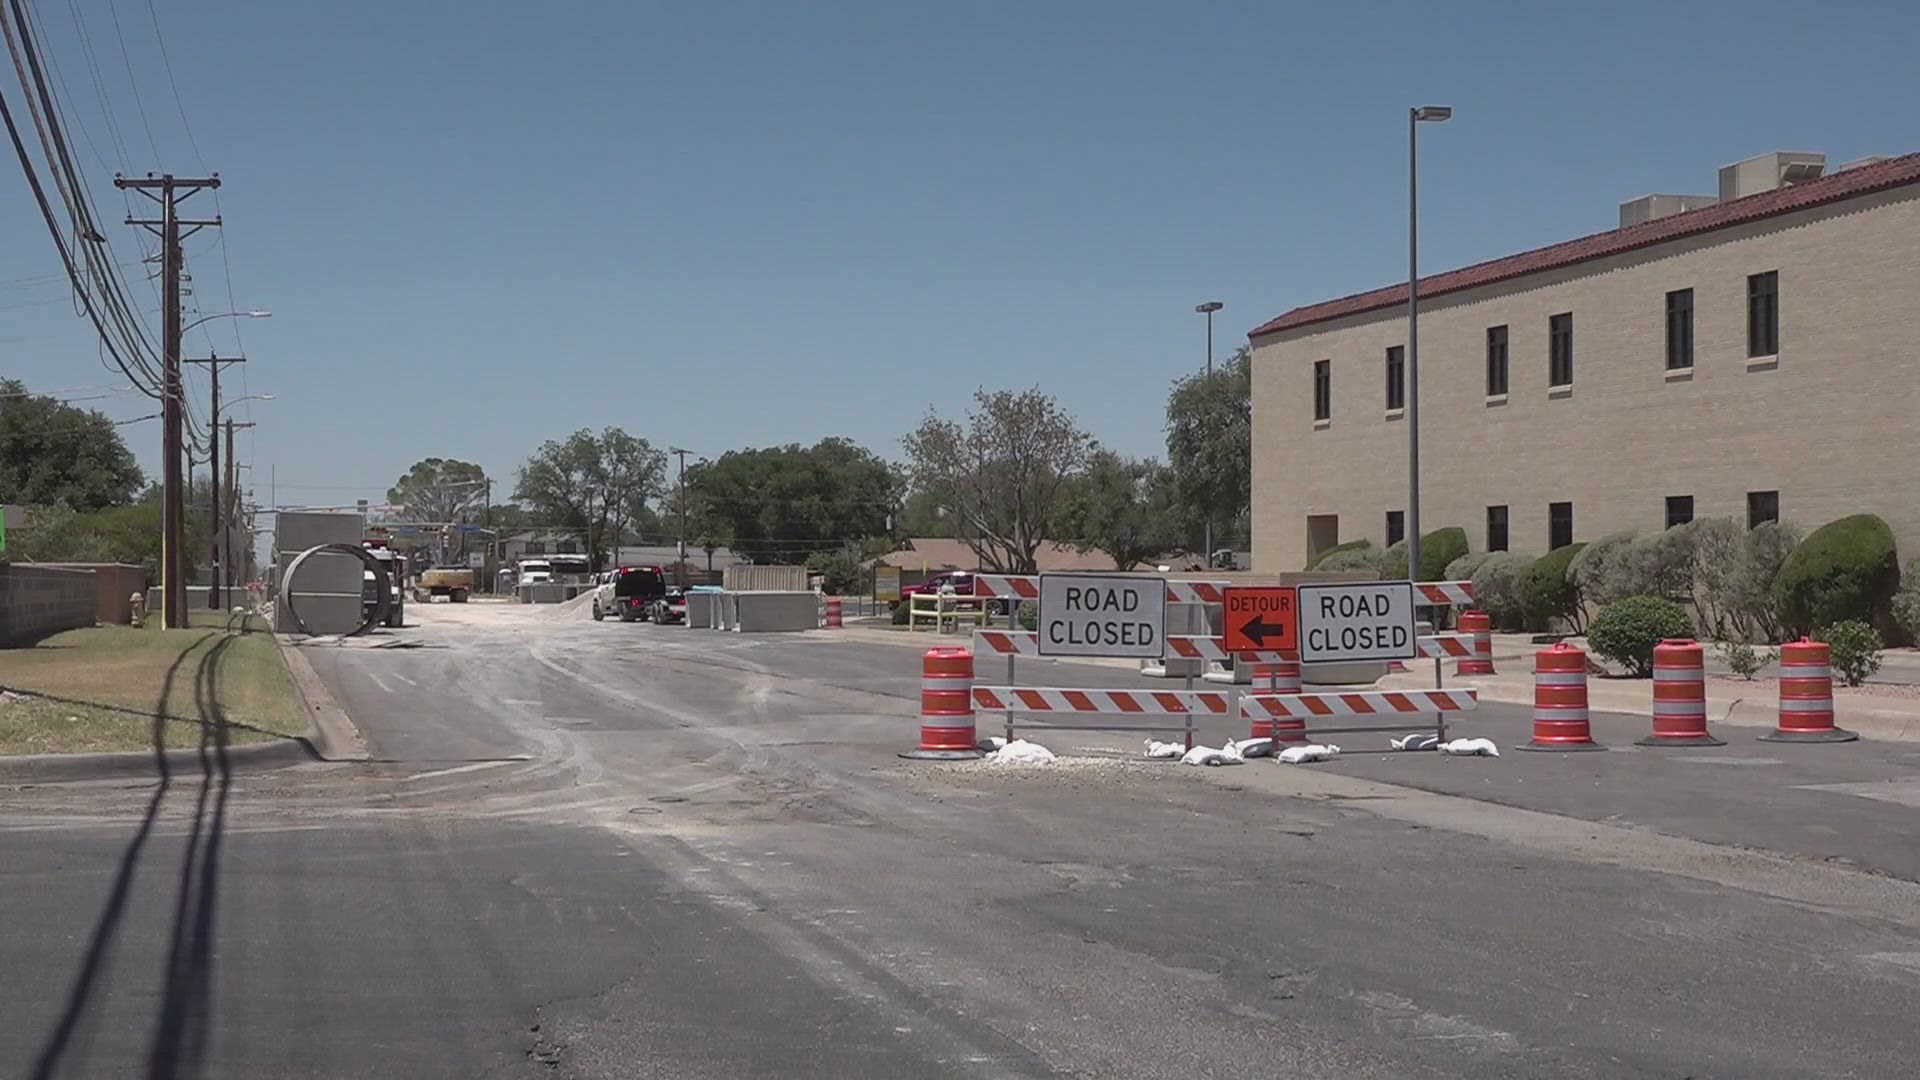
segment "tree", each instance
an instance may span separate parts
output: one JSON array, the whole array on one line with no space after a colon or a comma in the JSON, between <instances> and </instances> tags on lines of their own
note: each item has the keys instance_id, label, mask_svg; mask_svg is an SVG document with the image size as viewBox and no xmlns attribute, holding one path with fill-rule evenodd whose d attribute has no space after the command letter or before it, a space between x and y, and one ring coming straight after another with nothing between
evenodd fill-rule
<instances>
[{"instance_id":1,"label":"tree","mask_svg":"<svg viewBox=\"0 0 1920 1080\"><path fill-rule=\"evenodd\" d=\"M1055 522L1069 481L1087 462L1093 441L1051 397L1034 388L1023 392L978 390L965 426L929 412L918 429L903 438L914 484L948 510L958 535L975 553L982 565L1000 573L1030 574L1036 571L1036 554Z\"/></svg>"},{"instance_id":2,"label":"tree","mask_svg":"<svg viewBox=\"0 0 1920 1080\"><path fill-rule=\"evenodd\" d=\"M905 496L898 520L898 530L902 536L932 538L952 538L955 534L952 521L944 507L939 504L933 493L915 488Z\"/></svg>"},{"instance_id":3,"label":"tree","mask_svg":"<svg viewBox=\"0 0 1920 1080\"><path fill-rule=\"evenodd\" d=\"M634 509L659 495L665 471L665 455L650 444L613 426L596 433L583 429L570 435L564 442L546 441L519 471L513 498L529 507L546 524L580 529L584 534L586 552L595 568L602 566L609 549L622 533Z\"/></svg>"},{"instance_id":4,"label":"tree","mask_svg":"<svg viewBox=\"0 0 1920 1080\"><path fill-rule=\"evenodd\" d=\"M485 503L487 477L479 465L463 461L433 457L416 462L387 492L387 502L396 507L404 520L439 524L452 523L460 524L478 521Z\"/></svg>"},{"instance_id":5,"label":"tree","mask_svg":"<svg viewBox=\"0 0 1920 1080\"><path fill-rule=\"evenodd\" d=\"M78 408L49 397L28 394L23 383L0 378L0 504L60 507L87 512L130 503L142 485L142 474L114 422L98 411Z\"/></svg>"},{"instance_id":6,"label":"tree","mask_svg":"<svg viewBox=\"0 0 1920 1080\"><path fill-rule=\"evenodd\" d=\"M161 503L156 489L150 497L132 505L82 512L60 507L36 509L25 525L8 536L8 556L27 562L107 562L144 566L149 585L159 582L161 535ZM194 575L205 552L203 544L189 542L184 553L188 576ZM199 535L199 515L190 509L188 521L189 535Z\"/></svg>"},{"instance_id":7,"label":"tree","mask_svg":"<svg viewBox=\"0 0 1920 1080\"><path fill-rule=\"evenodd\" d=\"M810 553L890 533L892 516L898 504L900 483L895 469L869 450L843 438L826 438L809 448L797 445L733 451L688 469L689 540L722 538L737 550L758 560L804 562ZM678 514L664 518L662 528L678 533Z\"/></svg>"},{"instance_id":8,"label":"tree","mask_svg":"<svg viewBox=\"0 0 1920 1080\"><path fill-rule=\"evenodd\" d=\"M1197 372L1175 382L1166 409L1166 446L1182 502L1200 524L1231 525L1247 513L1250 504L1251 412L1251 352L1244 345L1211 373Z\"/></svg>"},{"instance_id":9,"label":"tree","mask_svg":"<svg viewBox=\"0 0 1920 1080\"><path fill-rule=\"evenodd\" d=\"M1156 461L1129 459L1105 449L1095 449L1084 473L1075 478L1064 501L1061 517L1061 534L1072 539L1080 553L1098 550L1112 557L1117 569L1125 571L1168 552L1180 543L1177 495L1171 471Z\"/></svg>"}]
</instances>

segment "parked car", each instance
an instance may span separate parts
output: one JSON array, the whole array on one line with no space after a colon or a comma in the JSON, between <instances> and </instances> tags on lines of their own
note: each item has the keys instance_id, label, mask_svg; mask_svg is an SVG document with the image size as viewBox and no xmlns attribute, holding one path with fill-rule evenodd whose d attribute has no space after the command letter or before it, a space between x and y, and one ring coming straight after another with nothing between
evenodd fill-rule
<instances>
[{"instance_id":1,"label":"parked car","mask_svg":"<svg viewBox=\"0 0 1920 1080\"><path fill-rule=\"evenodd\" d=\"M667 586L664 595L653 603L653 619L657 624L676 624L685 623L687 616L687 590L679 586Z\"/></svg>"},{"instance_id":2,"label":"parked car","mask_svg":"<svg viewBox=\"0 0 1920 1080\"><path fill-rule=\"evenodd\" d=\"M659 566L631 566L606 572L598 576L592 603L592 616L599 621L611 613L626 622L649 619L654 615L654 603L664 597L666 589L663 571Z\"/></svg>"}]
</instances>

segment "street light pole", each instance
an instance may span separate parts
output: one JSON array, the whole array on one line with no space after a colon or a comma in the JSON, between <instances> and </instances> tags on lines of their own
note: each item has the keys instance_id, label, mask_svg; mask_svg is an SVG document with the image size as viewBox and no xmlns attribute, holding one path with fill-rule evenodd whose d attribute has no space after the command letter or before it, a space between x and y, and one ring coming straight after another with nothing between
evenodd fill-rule
<instances>
[{"instance_id":1,"label":"street light pole","mask_svg":"<svg viewBox=\"0 0 1920 1080\"><path fill-rule=\"evenodd\" d=\"M1213 314L1223 308L1223 303L1216 301L1209 301L1196 306L1195 311L1205 316L1206 330L1206 374L1211 377L1213 370ZM1204 539L1205 550L1202 563L1210 568L1213 551L1212 528L1213 521L1210 507L1205 514Z\"/></svg>"},{"instance_id":2,"label":"street light pole","mask_svg":"<svg viewBox=\"0 0 1920 1080\"><path fill-rule=\"evenodd\" d=\"M1444 122L1453 114L1449 106L1420 106L1409 110L1409 199L1408 328L1405 382L1409 456L1408 500L1406 517L1408 572L1409 580L1420 580L1420 523L1418 393L1418 312L1417 131L1419 122Z\"/></svg>"},{"instance_id":3,"label":"street light pole","mask_svg":"<svg viewBox=\"0 0 1920 1080\"><path fill-rule=\"evenodd\" d=\"M686 500L685 477L685 460L690 451L679 448L670 448L670 453L677 456L679 465L678 480L678 497L680 516L680 522L676 566L677 583L684 589L686 586L687 536L688 509Z\"/></svg>"}]
</instances>

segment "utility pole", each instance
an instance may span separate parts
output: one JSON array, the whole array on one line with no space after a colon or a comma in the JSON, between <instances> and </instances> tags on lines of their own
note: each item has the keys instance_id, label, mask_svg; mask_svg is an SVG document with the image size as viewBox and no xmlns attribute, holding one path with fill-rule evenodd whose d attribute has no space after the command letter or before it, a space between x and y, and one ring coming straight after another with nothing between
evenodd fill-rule
<instances>
[{"instance_id":1,"label":"utility pole","mask_svg":"<svg viewBox=\"0 0 1920 1080\"><path fill-rule=\"evenodd\" d=\"M161 592L163 626L182 629L187 625L184 484L182 472L184 397L181 375L182 315L180 301L182 269L181 240L205 227L221 225L219 219L181 220L177 205L200 190L220 187L218 175L191 180L149 173L145 178L114 177L116 188L136 190L161 206L160 219L126 218L126 224L143 226L162 238L163 391L162 526Z\"/></svg>"},{"instance_id":2,"label":"utility pole","mask_svg":"<svg viewBox=\"0 0 1920 1080\"><path fill-rule=\"evenodd\" d=\"M684 589L686 587L687 537L688 509L686 499L685 477L686 457L691 451L679 448L670 448L669 453L677 456L679 465L678 484L678 498L680 514L680 522L676 568L677 583Z\"/></svg>"},{"instance_id":3,"label":"utility pole","mask_svg":"<svg viewBox=\"0 0 1920 1080\"><path fill-rule=\"evenodd\" d=\"M210 422L213 436L210 440L211 529L213 563L208 607L212 610L224 610L221 583L223 569L221 561L227 545L223 544L222 521L227 515L223 514L220 450L218 438L221 412L220 371L224 365L245 362L245 357L221 358L210 356L206 358L185 358L182 363L206 364L210 370L212 411ZM232 459L230 425L228 459Z\"/></svg>"},{"instance_id":4,"label":"utility pole","mask_svg":"<svg viewBox=\"0 0 1920 1080\"><path fill-rule=\"evenodd\" d=\"M231 524L237 517L239 505L237 488L238 464L234 449L234 433L237 428L253 428L254 422L237 423L230 419L225 422L225 432L228 467L226 492L229 505L225 513L216 516L216 528L223 519L228 523L227 531L215 533L220 555L215 567L214 589L220 590L222 573L229 590L233 584L233 556L231 540Z\"/></svg>"}]
</instances>

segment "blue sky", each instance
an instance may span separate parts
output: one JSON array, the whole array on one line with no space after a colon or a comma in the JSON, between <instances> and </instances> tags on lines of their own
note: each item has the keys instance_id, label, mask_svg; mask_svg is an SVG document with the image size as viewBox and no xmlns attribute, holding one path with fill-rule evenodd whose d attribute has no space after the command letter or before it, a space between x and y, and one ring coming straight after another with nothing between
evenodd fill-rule
<instances>
[{"instance_id":1,"label":"blue sky","mask_svg":"<svg viewBox=\"0 0 1920 1080\"><path fill-rule=\"evenodd\" d=\"M1220 299L1219 353L1282 309L1395 281L1405 270L1405 108L1422 102L1453 105L1455 120L1422 131L1422 266L1429 272L1612 227L1617 202L1643 193L1713 191L1717 166L1774 148L1825 151L1831 162L1914 150L1911 5L1686 4L968 2L463 3L350 0L312 4L155 0L196 152L182 127L144 0L85 0L84 41L64 4L37 4L102 213L117 224L123 205L109 174L123 163L87 64L90 47L131 172L218 170L235 304L275 316L196 332L188 353L245 349L250 363L226 385L277 399L236 409L260 424L241 445L261 502L274 473L282 505L374 499L418 457L475 459L503 484L542 440L607 424L700 454L845 434L889 456L929 405L957 413L974 387L1043 387L1117 450L1158 455L1168 384L1204 360L1198 301ZM0 370L42 390L113 384L57 282L58 262L16 167L0 172ZM230 310L218 242L207 233L187 242L200 312ZM149 412L145 398L125 394L90 403L119 418ZM149 468L158 455L158 424L124 429ZM115 224L114 243L137 259L134 230Z\"/></svg>"}]
</instances>

